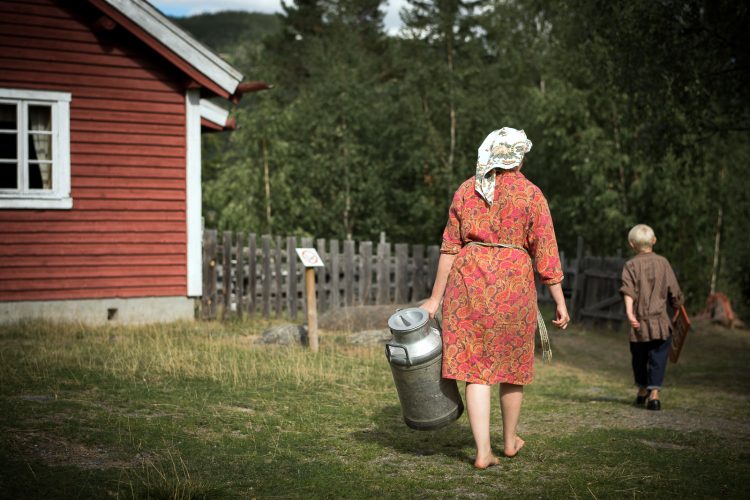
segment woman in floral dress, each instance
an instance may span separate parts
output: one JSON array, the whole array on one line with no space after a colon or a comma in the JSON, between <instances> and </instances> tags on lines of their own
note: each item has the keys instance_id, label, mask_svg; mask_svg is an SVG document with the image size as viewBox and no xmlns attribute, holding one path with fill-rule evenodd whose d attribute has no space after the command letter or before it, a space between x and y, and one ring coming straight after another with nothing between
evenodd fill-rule
<instances>
[{"instance_id":1,"label":"woman in floral dress","mask_svg":"<svg viewBox=\"0 0 750 500\"><path fill-rule=\"evenodd\" d=\"M516 433L523 396L523 386L532 382L534 357L534 335L537 324L537 306L533 270L539 273L544 284L548 285L556 304L556 319L552 322L559 328L566 329L569 319L561 286L563 277L552 220L546 200L540 190L520 173L524 156L532 147L523 131L505 127L490 134L480 146L475 176L462 183L454 195L444 233L437 273L432 295L422 306L433 318L442 300L443 356L442 377L466 381L466 398L468 415L477 450L475 466L481 469L499 463L490 446L490 410L491 386L499 383L503 423L504 455L514 457L525 443Z\"/></svg>"}]
</instances>

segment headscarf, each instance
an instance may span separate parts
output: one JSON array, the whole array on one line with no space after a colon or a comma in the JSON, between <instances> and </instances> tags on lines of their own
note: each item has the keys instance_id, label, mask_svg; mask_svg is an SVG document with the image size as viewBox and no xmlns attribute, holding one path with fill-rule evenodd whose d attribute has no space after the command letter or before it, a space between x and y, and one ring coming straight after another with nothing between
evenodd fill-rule
<instances>
[{"instance_id":1,"label":"headscarf","mask_svg":"<svg viewBox=\"0 0 750 500\"><path fill-rule=\"evenodd\" d=\"M478 156L475 179L475 191L487 201L491 207L494 197L496 168L507 169L513 169L522 163L525 154L531 150L532 142L528 140L524 131L508 127L504 127L490 133L483 142L478 151Z\"/></svg>"}]
</instances>

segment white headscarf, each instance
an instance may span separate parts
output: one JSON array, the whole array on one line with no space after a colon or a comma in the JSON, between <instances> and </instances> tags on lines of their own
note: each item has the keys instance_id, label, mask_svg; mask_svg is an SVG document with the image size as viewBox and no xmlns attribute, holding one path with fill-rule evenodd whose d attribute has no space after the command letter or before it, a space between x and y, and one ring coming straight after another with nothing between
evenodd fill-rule
<instances>
[{"instance_id":1,"label":"white headscarf","mask_svg":"<svg viewBox=\"0 0 750 500\"><path fill-rule=\"evenodd\" d=\"M478 156L475 179L475 190L486 200L489 205L493 204L496 168L507 169L513 169L522 163L525 154L531 150L532 142L528 140L524 131L508 127L504 127L490 133L483 142L478 151Z\"/></svg>"}]
</instances>

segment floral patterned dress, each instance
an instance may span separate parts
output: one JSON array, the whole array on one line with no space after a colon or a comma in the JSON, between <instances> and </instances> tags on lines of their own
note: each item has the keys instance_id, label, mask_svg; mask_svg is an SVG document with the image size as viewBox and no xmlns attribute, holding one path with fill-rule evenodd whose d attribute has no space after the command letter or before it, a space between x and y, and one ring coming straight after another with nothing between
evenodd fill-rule
<instances>
[{"instance_id":1,"label":"floral patterned dress","mask_svg":"<svg viewBox=\"0 0 750 500\"><path fill-rule=\"evenodd\" d=\"M498 383L527 384L533 380L534 336L537 323L536 293L531 256L544 284L560 283L563 277L552 220L547 202L539 188L518 171L506 171L497 173L493 204L489 205L475 190L474 176L464 182L454 194L440 252L457 255L448 277L442 308L443 322L443 377L490 385ZM474 245L469 242L513 244L525 248L529 255L519 249Z\"/></svg>"}]
</instances>

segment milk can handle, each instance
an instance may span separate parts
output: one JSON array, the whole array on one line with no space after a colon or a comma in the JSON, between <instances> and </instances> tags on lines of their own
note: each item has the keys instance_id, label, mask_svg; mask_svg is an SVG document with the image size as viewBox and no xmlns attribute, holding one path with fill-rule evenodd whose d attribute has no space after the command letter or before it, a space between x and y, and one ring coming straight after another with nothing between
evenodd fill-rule
<instances>
[{"instance_id":1,"label":"milk can handle","mask_svg":"<svg viewBox=\"0 0 750 500\"><path fill-rule=\"evenodd\" d=\"M386 344L385 347L386 356L389 363L391 362L391 358L392 354L390 348L394 347L395 348L399 348L403 350L407 361L407 366L413 366L409 356L407 349L403 345L393 344Z\"/></svg>"}]
</instances>

